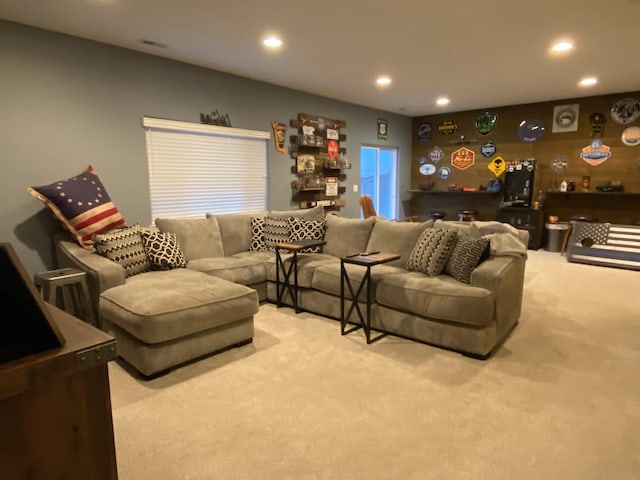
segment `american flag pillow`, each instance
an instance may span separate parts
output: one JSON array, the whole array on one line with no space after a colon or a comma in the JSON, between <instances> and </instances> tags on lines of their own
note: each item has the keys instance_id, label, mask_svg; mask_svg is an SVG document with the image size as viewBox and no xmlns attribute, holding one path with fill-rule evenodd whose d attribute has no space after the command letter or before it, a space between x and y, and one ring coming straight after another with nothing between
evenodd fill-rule
<instances>
[{"instance_id":1,"label":"american flag pillow","mask_svg":"<svg viewBox=\"0 0 640 480\"><path fill-rule=\"evenodd\" d=\"M28 188L29 193L43 202L62 223L80 245L86 248L93 248L92 235L106 232L114 228L124 225L124 219L110 198L102 183L90 164L85 171L74 177L47 185Z\"/></svg>"}]
</instances>

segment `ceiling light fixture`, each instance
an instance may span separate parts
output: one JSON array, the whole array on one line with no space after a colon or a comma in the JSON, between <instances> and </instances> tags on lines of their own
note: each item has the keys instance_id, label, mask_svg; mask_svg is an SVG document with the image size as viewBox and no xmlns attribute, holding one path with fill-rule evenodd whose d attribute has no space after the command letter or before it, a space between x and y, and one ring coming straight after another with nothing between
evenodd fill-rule
<instances>
[{"instance_id":1,"label":"ceiling light fixture","mask_svg":"<svg viewBox=\"0 0 640 480\"><path fill-rule=\"evenodd\" d=\"M563 41L556 42L551 48L551 52L555 54L565 54L571 51L574 47L573 42L567 40L563 40Z\"/></svg>"},{"instance_id":2,"label":"ceiling light fixture","mask_svg":"<svg viewBox=\"0 0 640 480\"><path fill-rule=\"evenodd\" d=\"M598 81L596 77L585 77L579 81L579 86L584 87L588 87L596 85Z\"/></svg>"},{"instance_id":3,"label":"ceiling light fixture","mask_svg":"<svg viewBox=\"0 0 640 480\"><path fill-rule=\"evenodd\" d=\"M436 104L439 106L445 106L449 104L450 102L449 98L445 97L441 97L436 100Z\"/></svg>"},{"instance_id":4,"label":"ceiling light fixture","mask_svg":"<svg viewBox=\"0 0 640 480\"><path fill-rule=\"evenodd\" d=\"M376 79L376 84L380 87L385 87L390 85L392 80L391 79L389 76L381 76Z\"/></svg>"},{"instance_id":5,"label":"ceiling light fixture","mask_svg":"<svg viewBox=\"0 0 640 480\"><path fill-rule=\"evenodd\" d=\"M263 44L267 47L269 48L276 49L282 46L282 40L279 38L273 35L270 36L263 40Z\"/></svg>"}]
</instances>

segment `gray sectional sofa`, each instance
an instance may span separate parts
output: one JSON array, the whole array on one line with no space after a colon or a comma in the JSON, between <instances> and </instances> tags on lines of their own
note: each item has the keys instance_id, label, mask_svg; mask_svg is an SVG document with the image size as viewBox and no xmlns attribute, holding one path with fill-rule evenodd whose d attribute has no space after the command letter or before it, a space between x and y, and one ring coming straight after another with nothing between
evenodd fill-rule
<instances>
[{"instance_id":1,"label":"gray sectional sofa","mask_svg":"<svg viewBox=\"0 0 640 480\"><path fill-rule=\"evenodd\" d=\"M145 376L157 375L184 363L227 348L251 342L253 335L253 317L262 301L276 302L276 264L274 251L252 251L257 233L251 219L269 217L286 219L294 216L309 221L325 221L326 228L322 253L298 253L298 304L303 310L340 320L340 258L358 252L377 250L400 254L398 260L372 268L373 301L371 308L371 327L396 335L485 359L496 349L518 322L521 310L526 255L527 233L496 222L393 222L381 218L353 219L331 214L325 216L321 206L313 209L285 211L260 211L189 218L157 219L151 230L174 233L186 262L186 268L147 271L128 277L119 263L80 246L69 237L56 239L59 266L74 266L87 272L90 289L101 327L117 339L120 356ZM467 284L444 272L434 276L407 269L407 261L427 229L462 231L474 237L485 237L488 242L487 258L474 268ZM357 265L347 265L349 276L357 289L365 269ZM293 300L286 291L282 302L292 306ZM286 264L293 256L284 254ZM336 322L337 342L340 329Z\"/></svg>"}]
</instances>

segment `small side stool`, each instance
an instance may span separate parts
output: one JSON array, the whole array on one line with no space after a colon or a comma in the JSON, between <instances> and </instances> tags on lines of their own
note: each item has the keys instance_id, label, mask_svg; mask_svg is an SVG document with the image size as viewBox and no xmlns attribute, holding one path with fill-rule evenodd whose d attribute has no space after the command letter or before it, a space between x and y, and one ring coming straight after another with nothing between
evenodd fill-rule
<instances>
[{"instance_id":1,"label":"small side stool","mask_svg":"<svg viewBox=\"0 0 640 480\"><path fill-rule=\"evenodd\" d=\"M94 326L97 326L96 316L92 306L85 272L75 268L64 268L50 271L41 272L34 275L34 282L40 291L45 301L53 305L58 305L58 289L61 289L64 310Z\"/></svg>"},{"instance_id":2,"label":"small side stool","mask_svg":"<svg viewBox=\"0 0 640 480\"><path fill-rule=\"evenodd\" d=\"M458 221L475 221L478 214L478 210L458 210L457 215L458 213Z\"/></svg>"}]
</instances>

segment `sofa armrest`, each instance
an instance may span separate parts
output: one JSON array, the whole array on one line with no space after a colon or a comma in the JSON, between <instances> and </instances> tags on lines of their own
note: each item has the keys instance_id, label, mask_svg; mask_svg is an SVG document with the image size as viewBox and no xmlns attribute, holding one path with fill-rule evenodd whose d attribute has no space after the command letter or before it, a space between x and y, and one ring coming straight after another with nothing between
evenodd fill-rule
<instances>
[{"instance_id":1,"label":"sofa armrest","mask_svg":"<svg viewBox=\"0 0 640 480\"><path fill-rule=\"evenodd\" d=\"M97 312L98 301L100 293L108 289L125 283L125 272L123 267L117 263L96 253L95 251L84 248L79 245L66 234L57 235L55 239L57 262L59 267L72 267L77 268L83 271L87 274L87 280L92 302Z\"/></svg>"},{"instance_id":2,"label":"sofa armrest","mask_svg":"<svg viewBox=\"0 0 640 480\"><path fill-rule=\"evenodd\" d=\"M498 337L500 338L517 323L520 316L522 305L526 259L518 256L492 256L477 267L471 274L471 285L489 290L494 293Z\"/></svg>"}]
</instances>

